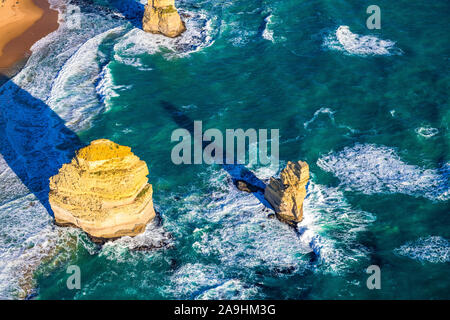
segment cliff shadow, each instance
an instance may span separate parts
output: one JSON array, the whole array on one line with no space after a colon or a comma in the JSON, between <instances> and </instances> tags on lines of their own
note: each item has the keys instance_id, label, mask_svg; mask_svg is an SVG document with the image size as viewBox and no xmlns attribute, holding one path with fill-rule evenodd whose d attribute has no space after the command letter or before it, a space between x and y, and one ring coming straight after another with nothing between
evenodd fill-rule
<instances>
[{"instance_id":1,"label":"cliff shadow","mask_svg":"<svg viewBox=\"0 0 450 320\"><path fill-rule=\"evenodd\" d=\"M109 4L116 9L136 28L142 29L142 21L145 9L145 6L137 0L112 0Z\"/></svg>"},{"instance_id":2,"label":"cliff shadow","mask_svg":"<svg viewBox=\"0 0 450 320\"><path fill-rule=\"evenodd\" d=\"M251 193L267 208L274 210L264 197L264 190L267 185L251 171L242 164L226 164L226 150L222 150L223 158L221 166L230 176L234 185L237 187L239 181L243 181L249 184L256 189L259 190ZM187 116L181 111L177 109L174 105L166 101L160 101L162 106L170 115L176 124L181 128L188 130L193 137L194 129L194 121ZM211 142L206 142L202 141L202 150Z\"/></svg>"},{"instance_id":3,"label":"cliff shadow","mask_svg":"<svg viewBox=\"0 0 450 320\"><path fill-rule=\"evenodd\" d=\"M18 86L11 79L0 87L0 153L6 163L20 179L25 186L32 192L53 217L53 213L50 207L48 198L49 188L49 178L57 173L60 167L65 163L71 162L76 150L83 146L83 144L76 133L67 128L64 121L46 104Z\"/></svg>"}]
</instances>

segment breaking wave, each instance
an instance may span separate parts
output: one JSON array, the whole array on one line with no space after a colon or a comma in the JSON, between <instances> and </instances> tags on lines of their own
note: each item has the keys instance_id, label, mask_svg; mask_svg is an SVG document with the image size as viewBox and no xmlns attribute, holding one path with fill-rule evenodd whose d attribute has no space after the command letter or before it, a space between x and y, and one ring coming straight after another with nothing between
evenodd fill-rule
<instances>
[{"instance_id":1,"label":"breaking wave","mask_svg":"<svg viewBox=\"0 0 450 320\"><path fill-rule=\"evenodd\" d=\"M96 83L99 79L99 75L102 69L102 65L107 63L107 58L99 50L100 45L108 39L120 36L124 31L124 27L117 27L100 34L86 41L71 58L67 61L59 72L55 80L47 104L61 117L66 121L66 125L73 128L86 128L93 117L103 111L103 107L96 91Z\"/></svg>"},{"instance_id":2,"label":"breaking wave","mask_svg":"<svg viewBox=\"0 0 450 320\"><path fill-rule=\"evenodd\" d=\"M265 25L262 35L263 38L269 41L274 42L274 33L272 29L271 31L272 20L272 16L271 14L264 19Z\"/></svg>"},{"instance_id":3,"label":"breaking wave","mask_svg":"<svg viewBox=\"0 0 450 320\"><path fill-rule=\"evenodd\" d=\"M357 242L359 233L365 231L368 225L375 221L376 217L371 213L359 210L353 209L346 199L342 192L336 188L331 188L316 184L311 181L308 188L308 195L304 203L304 219L298 226L301 241L309 245L318 258L322 271L328 273L341 273L352 268L352 264L361 260L367 259L370 252L367 248Z\"/></svg>"}]
</instances>

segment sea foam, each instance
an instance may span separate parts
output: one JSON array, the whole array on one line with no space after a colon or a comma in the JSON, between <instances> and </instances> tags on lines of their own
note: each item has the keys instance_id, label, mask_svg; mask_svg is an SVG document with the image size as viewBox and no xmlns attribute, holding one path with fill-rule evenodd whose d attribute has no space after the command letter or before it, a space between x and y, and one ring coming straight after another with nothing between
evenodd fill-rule
<instances>
[{"instance_id":1,"label":"sea foam","mask_svg":"<svg viewBox=\"0 0 450 320\"><path fill-rule=\"evenodd\" d=\"M405 163L398 155L395 149L384 146L380 146L372 144L357 144L352 147L347 147L339 152L332 152L327 155L323 156L317 161L317 165L324 170L333 174L340 179L342 185L348 190L355 190L364 194L387 193L401 193L418 197L422 196L432 200L445 201L449 199L449 166L447 163L442 169L427 169Z\"/></svg>"},{"instance_id":2,"label":"sea foam","mask_svg":"<svg viewBox=\"0 0 450 320\"><path fill-rule=\"evenodd\" d=\"M214 42L213 28L211 26L214 18L209 19L205 13L201 11L197 12L187 11L179 9L180 14L186 17L184 20L187 30L178 37L174 38L169 38L164 35L147 33L140 29L134 28L122 37L114 46L114 58L118 61L122 63L140 68L144 67L143 63L139 56L145 54L154 54L165 50L164 55L167 59L186 56L212 45Z\"/></svg>"},{"instance_id":3,"label":"sea foam","mask_svg":"<svg viewBox=\"0 0 450 320\"><path fill-rule=\"evenodd\" d=\"M273 23L272 20L272 14L269 14L264 20L265 24L264 29L262 35L263 38L272 42L275 42L274 37L274 32L271 28Z\"/></svg>"},{"instance_id":4,"label":"sea foam","mask_svg":"<svg viewBox=\"0 0 450 320\"><path fill-rule=\"evenodd\" d=\"M369 35L363 36L351 32L349 26L339 26L336 31L326 36L324 40L323 46L329 49L341 51L351 55L365 56L384 55L396 55L403 54L401 50L395 47L395 42L390 40L382 40L375 36Z\"/></svg>"},{"instance_id":5,"label":"sea foam","mask_svg":"<svg viewBox=\"0 0 450 320\"><path fill-rule=\"evenodd\" d=\"M446 239L442 237L438 236L429 236L427 237L419 238L418 240L409 242L394 250L394 254L395 253L401 256L405 256L410 258L416 260L423 262L440 263L450 262L450 242Z\"/></svg>"}]
</instances>

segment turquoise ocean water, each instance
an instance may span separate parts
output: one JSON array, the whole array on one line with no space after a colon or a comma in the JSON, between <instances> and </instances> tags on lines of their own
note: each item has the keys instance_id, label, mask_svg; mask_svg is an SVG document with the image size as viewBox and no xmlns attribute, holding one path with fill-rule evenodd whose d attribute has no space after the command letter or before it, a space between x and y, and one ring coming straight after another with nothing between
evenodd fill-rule
<instances>
[{"instance_id":1,"label":"turquoise ocean water","mask_svg":"<svg viewBox=\"0 0 450 320\"><path fill-rule=\"evenodd\" d=\"M277 0L177 1L177 5L185 15L188 31L175 41L145 33L138 29L142 8L137 1L72 1L79 6L82 31L62 23L59 30L38 42L26 67L11 82L51 108L84 143L103 137L131 147L133 152L148 163L155 204L163 224L151 223L143 235L96 246L79 230L54 227L46 210L18 179L2 159L1 236L0 296L15 297L31 282L36 299L434 299L450 298L449 108L449 1L424 1ZM305 160L310 164L311 180L304 210L305 217L297 231L278 221L269 219L263 205L253 195L237 191L228 174L220 165L174 165L171 161L171 132L181 126L177 121L180 115L185 119L203 121L204 128L233 129L280 129L280 166L291 160ZM13 121L18 128L42 122L39 118L14 118L5 108L26 105L16 88L6 83L0 90L4 109L0 124L8 129ZM373 3L381 7L381 30L366 29L366 8ZM366 267L377 264L381 270L381 290L368 290ZM67 266L78 265L81 270L81 290L67 290ZM263 180L279 173L269 166L247 166ZM162 250L137 251L133 248L164 243ZM51 125L43 129L42 140L55 127Z\"/></svg>"}]
</instances>

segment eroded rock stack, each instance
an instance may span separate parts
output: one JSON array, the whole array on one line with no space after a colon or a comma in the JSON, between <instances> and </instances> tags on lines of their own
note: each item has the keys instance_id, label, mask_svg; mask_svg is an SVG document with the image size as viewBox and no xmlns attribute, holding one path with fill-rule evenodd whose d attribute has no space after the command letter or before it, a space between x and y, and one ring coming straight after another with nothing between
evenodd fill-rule
<instances>
[{"instance_id":1,"label":"eroded rock stack","mask_svg":"<svg viewBox=\"0 0 450 320\"><path fill-rule=\"evenodd\" d=\"M123 236L133 236L143 232L147 223L155 217L152 198L152 185L148 184L148 170L147 165L131 152L131 148L119 145L106 139L95 140L88 146L79 150L71 163L63 165L58 174L50 178L50 186L49 201L55 216L55 221L58 225L79 227L89 234L94 240L102 241Z\"/></svg>"},{"instance_id":2,"label":"eroded rock stack","mask_svg":"<svg viewBox=\"0 0 450 320\"><path fill-rule=\"evenodd\" d=\"M146 5L143 20L143 30L147 32L156 33L160 33L166 36L171 37L176 37L186 30L185 26L175 6L175 0L148 0L148 4Z\"/></svg>"},{"instance_id":3,"label":"eroded rock stack","mask_svg":"<svg viewBox=\"0 0 450 320\"><path fill-rule=\"evenodd\" d=\"M280 179L271 178L270 181L265 190L264 196L273 207L279 219L290 224L295 224L299 222L303 219L303 202L306 195L306 186L309 180L309 167L307 163L302 161L294 162L289 161L286 167L282 171L280 175Z\"/></svg>"}]
</instances>

